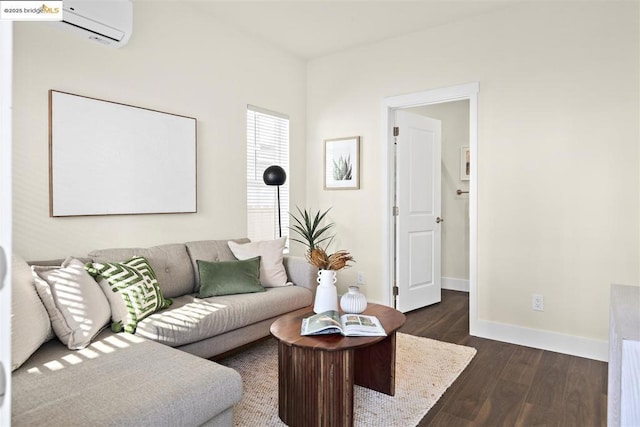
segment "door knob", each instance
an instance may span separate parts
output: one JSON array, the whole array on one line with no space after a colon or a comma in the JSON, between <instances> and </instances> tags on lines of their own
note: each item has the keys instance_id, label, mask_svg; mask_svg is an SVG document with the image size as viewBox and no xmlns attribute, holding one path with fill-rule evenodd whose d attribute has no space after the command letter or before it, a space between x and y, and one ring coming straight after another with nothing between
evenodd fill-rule
<instances>
[{"instance_id":1,"label":"door knob","mask_svg":"<svg viewBox=\"0 0 640 427\"><path fill-rule=\"evenodd\" d=\"M444 219L440 217L437 217L436 219L436 223L439 223L444 222Z\"/></svg>"}]
</instances>

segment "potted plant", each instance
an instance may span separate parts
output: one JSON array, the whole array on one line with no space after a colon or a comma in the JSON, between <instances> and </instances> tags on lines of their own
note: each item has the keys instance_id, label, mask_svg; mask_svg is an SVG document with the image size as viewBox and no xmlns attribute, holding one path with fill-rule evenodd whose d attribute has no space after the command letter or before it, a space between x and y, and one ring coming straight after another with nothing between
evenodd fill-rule
<instances>
[{"instance_id":1,"label":"potted plant","mask_svg":"<svg viewBox=\"0 0 640 427\"><path fill-rule=\"evenodd\" d=\"M322 226L321 224L331 208L323 212L319 211L314 213L297 207L299 217L291 213L294 223L290 228L293 232L299 235L300 239L291 237L290 239L306 246L305 256L308 262L318 268L318 285L314 306L314 312L319 313L330 310L338 310L337 290L335 286L337 271L350 267L350 262L356 262L347 250L339 250L329 254L326 250L336 235L329 235L330 231L335 225L332 221Z\"/></svg>"}]
</instances>

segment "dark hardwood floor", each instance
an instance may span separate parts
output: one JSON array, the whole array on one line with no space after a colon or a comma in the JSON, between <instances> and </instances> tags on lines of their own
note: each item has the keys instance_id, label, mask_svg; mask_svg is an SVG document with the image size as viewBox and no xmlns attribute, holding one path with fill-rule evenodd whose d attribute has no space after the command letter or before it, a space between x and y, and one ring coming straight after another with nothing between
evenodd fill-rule
<instances>
[{"instance_id":1,"label":"dark hardwood floor","mask_svg":"<svg viewBox=\"0 0 640 427\"><path fill-rule=\"evenodd\" d=\"M574 426L579 427L606 426L607 388L607 364L608 363L469 336L469 299L467 293L443 290L441 303L407 313L407 320L400 332L473 347L477 349L477 354L469 365L422 420L419 426Z\"/></svg>"}]
</instances>

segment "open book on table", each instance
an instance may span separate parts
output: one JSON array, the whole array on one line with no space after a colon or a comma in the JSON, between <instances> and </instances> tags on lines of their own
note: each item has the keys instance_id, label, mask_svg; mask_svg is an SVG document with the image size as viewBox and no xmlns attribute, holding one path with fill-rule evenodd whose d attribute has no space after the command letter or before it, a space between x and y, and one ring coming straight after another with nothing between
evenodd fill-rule
<instances>
[{"instance_id":1,"label":"open book on table","mask_svg":"<svg viewBox=\"0 0 640 427\"><path fill-rule=\"evenodd\" d=\"M311 335L332 334L337 333L346 336L385 336L387 335L378 318L374 316L358 314L345 314L340 316L338 311L332 311L334 310L316 314L302 320L301 335Z\"/></svg>"}]
</instances>

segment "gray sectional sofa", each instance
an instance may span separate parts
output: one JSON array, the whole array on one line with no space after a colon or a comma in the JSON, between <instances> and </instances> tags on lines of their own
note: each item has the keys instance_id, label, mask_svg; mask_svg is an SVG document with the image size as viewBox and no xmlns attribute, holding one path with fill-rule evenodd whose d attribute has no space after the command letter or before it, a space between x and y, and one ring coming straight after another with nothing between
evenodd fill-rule
<instances>
[{"instance_id":1,"label":"gray sectional sofa","mask_svg":"<svg viewBox=\"0 0 640 427\"><path fill-rule=\"evenodd\" d=\"M51 323L34 287L32 272L23 260L13 258L13 353L19 353L12 375L12 425L91 426L109 425L164 426L233 425L233 407L242 397L242 380L236 372L207 359L268 336L271 323L281 315L311 305L314 299L316 271L303 258L285 256L283 261L288 279L294 285L268 288L264 292L197 298L199 285L197 260L217 262L236 260L226 240L210 240L142 248L109 249L92 251L83 259L95 262L120 262L137 255L146 258L156 274L158 285L165 297L173 299L172 305L145 318L138 323L134 334L114 333L107 328L98 334L85 349L71 350L52 334ZM238 239L234 242L247 243L249 239ZM60 264L56 261L36 264Z\"/></svg>"}]
</instances>

